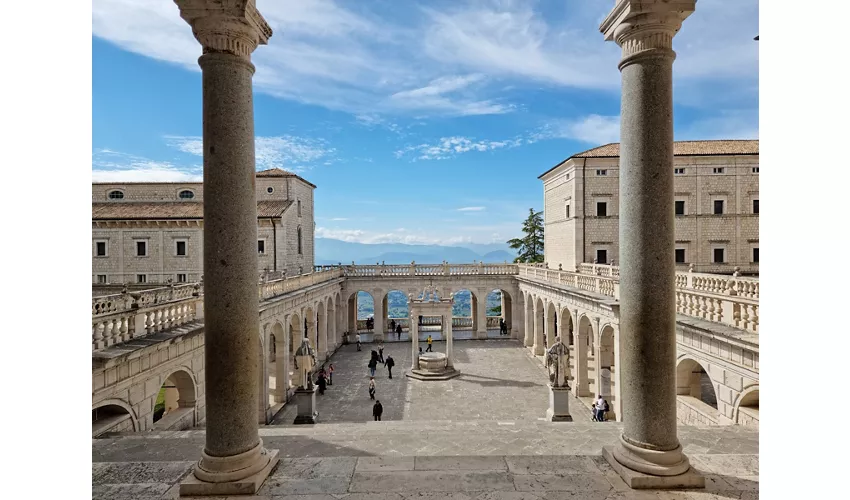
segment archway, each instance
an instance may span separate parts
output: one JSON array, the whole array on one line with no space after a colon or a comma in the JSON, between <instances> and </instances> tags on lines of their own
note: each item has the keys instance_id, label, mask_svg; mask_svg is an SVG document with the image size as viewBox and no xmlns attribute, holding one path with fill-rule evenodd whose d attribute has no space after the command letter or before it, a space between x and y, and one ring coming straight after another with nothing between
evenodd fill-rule
<instances>
[{"instance_id":1,"label":"archway","mask_svg":"<svg viewBox=\"0 0 850 500\"><path fill-rule=\"evenodd\" d=\"M288 370L287 377L289 384L288 389L294 388L293 379L295 360L295 352L301 344L304 337L304 333L301 319L297 313L293 313L288 326L289 343L288 362Z\"/></svg>"},{"instance_id":2,"label":"archway","mask_svg":"<svg viewBox=\"0 0 850 500\"><path fill-rule=\"evenodd\" d=\"M560 313L563 319L562 322L563 332L558 332L561 336L561 341L572 349L574 348L575 340L573 319L572 316L567 308L563 308Z\"/></svg>"},{"instance_id":3,"label":"archway","mask_svg":"<svg viewBox=\"0 0 850 500\"><path fill-rule=\"evenodd\" d=\"M369 292L358 290L352 296L349 300L352 310L354 322L351 326L352 332L367 332L367 319L374 318L374 298Z\"/></svg>"},{"instance_id":4,"label":"archway","mask_svg":"<svg viewBox=\"0 0 850 500\"><path fill-rule=\"evenodd\" d=\"M388 339L395 339L395 327L401 325L403 330L408 328L409 309L408 296L402 290L392 289L387 292L383 298L386 307L384 309L386 316L384 323L389 334Z\"/></svg>"},{"instance_id":5,"label":"archway","mask_svg":"<svg viewBox=\"0 0 850 500\"><path fill-rule=\"evenodd\" d=\"M303 312L304 316L303 321L303 328L301 338L306 337L309 339L311 346L315 349L317 349L318 341L318 332L316 326L317 318L317 314L313 306L309 306L304 308ZM299 345L301 343L299 339Z\"/></svg>"},{"instance_id":6,"label":"archway","mask_svg":"<svg viewBox=\"0 0 850 500\"><path fill-rule=\"evenodd\" d=\"M136 432L140 430L135 416L132 409L126 402L115 400L108 400L101 403L92 409L92 438L108 432Z\"/></svg>"},{"instance_id":7,"label":"archway","mask_svg":"<svg viewBox=\"0 0 850 500\"><path fill-rule=\"evenodd\" d=\"M549 346L553 345L555 336L557 335L557 311L554 303L550 301L546 302L545 317L546 318L544 332L545 349Z\"/></svg>"},{"instance_id":8,"label":"archway","mask_svg":"<svg viewBox=\"0 0 850 500\"><path fill-rule=\"evenodd\" d=\"M597 366L599 382L597 392L603 396L609 403L611 410L608 418L612 420L619 420L615 410L616 394L615 387L616 381L614 328L610 325L605 325L602 329L599 342Z\"/></svg>"},{"instance_id":9,"label":"archway","mask_svg":"<svg viewBox=\"0 0 850 500\"><path fill-rule=\"evenodd\" d=\"M277 321L273 326L269 338L270 349L269 350L269 386L271 394L270 400L270 404L280 404L285 403L287 395L288 385L288 353L286 350L286 336L283 325Z\"/></svg>"},{"instance_id":10,"label":"archway","mask_svg":"<svg viewBox=\"0 0 850 500\"><path fill-rule=\"evenodd\" d=\"M452 309L452 325L453 331L464 330L468 330L477 331L477 308L478 306L475 294L469 289L465 288L453 290L453 295L454 303ZM431 322L435 325L439 324L439 318L434 318ZM423 318L424 326L429 326L428 322L428 318Z\"/></svg>"},{"instance_id":11,"label":"archway","mask_svg":"<svg viewBox=\"0 0 850 500\"><path fill-rule=\"evenodd\" d=\"M513 329L512 325L513 317L512 312L513 302L510 295L504 290L500 289L493 289L487 295L485 301L487 305L487 329L500 329L500 320L505 322L508 335L512 333Z\"/></svg>"},{"instance_id":12,"label":"archway","mask_svg":"<svg viewBox=\"0 0 850 500\"><path fill-rule=\"evenodd\" d=\"M523 299L524 297L524 344L527 348L533 346L534 340L533 334L534 330L533 297L530 293L525 293Z\"/></svg>"},{"instance_id":13,"label":"archway","mask_svg":"<svg viewBox=\"0 0 850 500\"><path fill-rule=\"evenodd\" d=\"M735 409L735 423L746 426L753 426L758 427L759 423L759 390L758 386L753 386L746 389L739 398L737 406Z\"/></svg>"},{"instance_id":14,"label":"archway","mask_svg":"<svg viewBox=\"0 0 850 500\"><path fill-rule=\"evenodd\" d=\"M590 396L590 382L588 360L588 353L589 339L593 334L590 318L586 315L581 315L578 324L578 329L576 333L574 355L575 353L575 372L574 391L577 396L581 397Z\"/></svg>"},{"instance_id":15,"label":"archway","mask_svg":"<svg viewBox=\"0 0 850 500\"><path fill-rule=\"evenodd\" d=\"M195 413L196 391L194 379L184 368L172 373L166 378L162 385L155 403L153 415L153 429L158 430L180 430L190 428L195 425Z\"/></svg>"},{"instance_id":16,"label":"archway","mask_svg":"<svg viewBox=\"0 0 850 500\"><path fill-rule=\"evenodd\" d=\"M316 341L315 346L317 354L317 360L320 364L326 360L328 353L328 332L326 308L325 301L321 299L316 306Z\"/></svg>"},{"instance_id":17,"label":"archway","mask_svg":"<svg viewBox=\"0 0 850 500\"><path fill-rule=\"evenodd\" d=\"M689 396L697 399L717 410L718 409L716 393L712 382L706 371L700 363L693 359L689 358L684 358L679 361L676 371L676 379L677 395L684 396Z\"/></svg>"}]
</instances>

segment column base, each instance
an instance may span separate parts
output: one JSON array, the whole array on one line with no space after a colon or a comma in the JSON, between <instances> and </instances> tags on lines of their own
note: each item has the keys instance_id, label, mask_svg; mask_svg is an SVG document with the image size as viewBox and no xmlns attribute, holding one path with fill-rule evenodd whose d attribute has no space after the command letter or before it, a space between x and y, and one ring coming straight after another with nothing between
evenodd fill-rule
<instances>
[{"instance_id":1,"label":"column base","mask_svg":"<svg viewBox=\"0 0 850 500\"><path fill-rule=\"evenodd\" d=\"M279 450L269 450L263 449L261 455L269 456L269 462L257 472L247 477L237 480L222 482L209 482L198 479L195 474L191 474L179 484L179 493L180 497L194 497L244 495L255 495L268 477L279 461Z\"/></svg>"},{"instance_id":2,"label":"column base","mask_svg":"<svg viewBox=\"0 0 850 500\"><path fill-rule=\"evenodd\" d=\"M634 470L620 463L615 456L614 446L605 446L602 451L602 455L611 466L628 486L633 489L686 489L684 488L696 489L705 488L705 477L689 465L685 472L677 475L669 475L665 476L649 474Z\"/></svg>"},{"instance_id":3,"label":"column base","mask_svg":"<svg viewBox=\"0 0 850 500\"><path fill-rule=\"evenodd\" d=\"M569 407L570 387L555 387L549 384L550 399L549 397L550 404L546 414L546 420L554 422L571 422L573 419L569 411Z\"/></svg>"}]
</instances>

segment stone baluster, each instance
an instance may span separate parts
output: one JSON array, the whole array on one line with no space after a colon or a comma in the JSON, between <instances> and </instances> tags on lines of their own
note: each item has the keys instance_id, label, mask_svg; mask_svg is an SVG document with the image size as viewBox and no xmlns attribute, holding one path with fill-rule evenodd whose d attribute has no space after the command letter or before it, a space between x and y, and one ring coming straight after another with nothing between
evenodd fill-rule
<instances>
[{"instance_id":1,"label":"stone baluster","mask_svg":"<svg viewBox=\"0 0 850 500\"><path fill-rule=\"evenodd\" d=\"M115 323L114 319L109 319L104 322L104 327L103 336L106 347L110 347L116 343L115 332Z\"/></svg>"},{"instance_id":2,"label":"stone baluster","mask_svg":"<svg viewBox=\"0 0 850 500\"><path fill-rule=\"evenodd\" d=\"M101 321L97 321L93 326L93 350L99 350L104 348L105 344L103 336L103 333L105 329L105 324Z\"/></svg>"},{"instance_id":3,"label":"stone baluster","mask_svg":"<svg viewBox=\"0 0 850 500\"><path fill-rule=\"evenodd\" d=\"M132 337L131 333L129 330L129 317L124 316L120 318L119 334L122 342L129 341Z\"/></svg>"},{"instance_id":4,"label":"stone baluster","mask_svg":"<svg viewBox=\"0 0 850 500\"><path fill-rule=\"evenodd\" d=\"M615 446L603 448L603 455L630 487L645 487L650 476L654 488L691 486L704 487L704 478L693 472L677 436L675 309L675 265L672 258L658 259L658 255L672 256L674 252L673 177L673 128L672 67L675 56L671 42L684 20L695 8L694 0L619 0L600 28L607 40L613 40L623 49L619 67L622 77L619 183L620 201L619 248L620 270L620 353L619 379L622 383L623 431Z\"/></svg>"},{"instance_id":5,"label":"stone baluster","mask_svg":"<svg viewBox=\"0 0 850 500\"><path fill-rule=\"evenodd\" d=\"M199 62L202 72L203 102L204 225L205 329L205 377L206 421L205 446L193 474L180 485L180 496L255 494L278 461L278 451L265 449L259 436L256 403L259 393L259 304L257 298L257 250L254 127L252 78L255 70L250 54L271 36L271 29L256 8L255 0L175 0L184 19L203 48Z\"/></svg>"}]
</instances>

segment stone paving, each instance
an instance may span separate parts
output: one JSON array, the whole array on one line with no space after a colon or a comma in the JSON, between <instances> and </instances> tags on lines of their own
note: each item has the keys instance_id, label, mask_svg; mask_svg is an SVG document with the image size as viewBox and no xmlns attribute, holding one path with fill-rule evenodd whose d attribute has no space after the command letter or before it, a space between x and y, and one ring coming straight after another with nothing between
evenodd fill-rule
<instances>
[{"instance_id":1,"label":"stone paving","mask_svg":"<svg viewBox=\"0 0 850 500\"><path fill-rule=\"evenodd\" d=\"M422 381L409 379L403 375L412 365L411 343L384 343L384 358L391 354L395 362L392 379L388 378L387 370L380 364L376 374L376 396L381 402L384 409L382 420L450 420L455 421L478 420L536 420L545 418L549 402L546 371L538 360L533 359L528 350L515 340L502 339L482 341L454 341L455 368L462 372L459 377L446 381ZM343 422L363 422L372 420L372 402L368 395L369 374L367 366L372 348L377 349L377 344L364 344L359 353L354 345L343 345L325 365L334 364L334 383L323 396L316 395L320 423ZM288 404L273 420L273 425L292 425L297 408ZM590 413L583 404L572 398L570 407L575 419L590 420ZM445 342L434 342L433 351L445 352ZM426 350L427 345L419 344Z\"/></svg>"}]
</instances>

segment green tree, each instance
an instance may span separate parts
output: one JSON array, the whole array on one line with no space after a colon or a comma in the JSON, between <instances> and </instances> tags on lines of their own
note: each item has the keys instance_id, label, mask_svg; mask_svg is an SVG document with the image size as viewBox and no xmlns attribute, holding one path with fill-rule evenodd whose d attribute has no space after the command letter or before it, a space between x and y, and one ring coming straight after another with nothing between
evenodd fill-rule
<instances>
[{"instance_id":1,"label":"green tree","mask_svg":"<svg viewBox=\"0 0 850 500\"><path fill-rule=\"evenodd\" d=\"M535 212L533 208L529 208L529 216L523 223L522 231L526 236L512 239L506 242L511 248L518 250L518 255L514 260L515 263L542 263L544 258L543 252L544 248L544 236L542 212Z\"/></svg>"}]
</instances>

